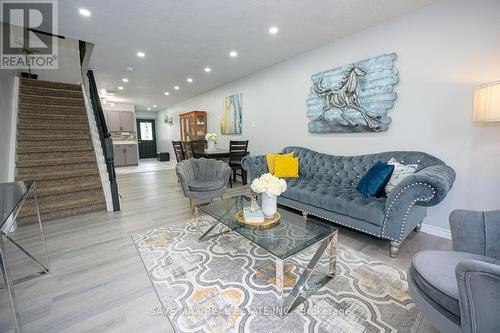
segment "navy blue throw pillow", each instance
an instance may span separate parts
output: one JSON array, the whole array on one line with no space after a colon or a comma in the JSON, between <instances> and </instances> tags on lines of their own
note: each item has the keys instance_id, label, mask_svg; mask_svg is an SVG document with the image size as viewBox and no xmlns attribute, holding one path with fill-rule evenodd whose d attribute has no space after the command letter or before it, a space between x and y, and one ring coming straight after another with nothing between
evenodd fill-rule
<instances>
[{"instance_id":1,"label":"navy blue throw pillow","mask_svg":"<svg viewBox=\"0 0 500 333\"><path fill-rule=\"evenodd\" d=\"M394 170L394 165L389 165L385 162L381 161L377 161L371 168L367 170L361 179L358 185L357 190L363 194L367 197L380 196L384 191L386 185L390 179Z\"/></svg>"}]
</instances>

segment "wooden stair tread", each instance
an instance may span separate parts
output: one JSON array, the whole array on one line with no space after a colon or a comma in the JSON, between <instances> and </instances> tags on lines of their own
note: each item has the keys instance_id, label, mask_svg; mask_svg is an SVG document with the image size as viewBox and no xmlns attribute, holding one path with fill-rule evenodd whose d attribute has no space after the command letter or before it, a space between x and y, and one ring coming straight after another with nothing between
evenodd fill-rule
<instances>
[{"instance_id":1,"label":"wooden stair tread","mask_svg":"<svg viewBox=\"0 0 500 333\"><path fill-rule=\"evenodd\" d=\"M20 85L20 93L29 95L48 96L65 97L76 98L81 98L82 95L80 91L64 89L53 88L49 87L32 86Z\"/></svg>"},{"instance_id":2,"label":"wooden stair tread","mask_svg":"<svg viewBox=\"0 0 500 333\"><path fill-rule=\"evenodd\" d=\"M57 159L64 158L69 159L73 158L77 158L87 156L95 156L95 152L89 146L86 150L80 151L67 151L45 152L32 152L28 154L18 153L18 161L29 160Z\"/></svg>"},{"instance_id":3,"label":"wooden stair tread","mask_svg":"<svg viewBox=\"0 0 500 333\"><path fill-rule=\"evenodd\" d=\"M80 91L81 93L81 86L78 84L74 84L66 83L51 81L37 80L26 78L21 78L20 81L20 86L23 87L28 86L41 87L45 87L55 89L71 90L76 91Z\"/></svg>"},{"instance_id":4,"label":"wooden stair tread","mask_svg":"<svg viewBox=\"0 0 500 333\"><path fill-rule=\"evenodd\" d=\"M45 180L50 180L71 178L75 177L84 176L90 176L94 175L99 176L99 173L96 166L96 168L83 168L75 170L75 169L71 170L55 171L45 171L37 173L31 173L19 174L16 176L16 180L38 180L36 181Z\"/></svg>"},{"instance_id":5,"label":"wooden stair tread","mask_svg":"<svg viewBox=\"0 0 500 333\"><path fill-rule=\"evenodd\" d=\"M31 159L19 160L15 163L17 168L22 168L40 166L53 166L69 164L73 164L85 162L89 162L96 161L95 155L89 155L85 156L76 157L68 158L65 157L61 158L53 158L35 159Z\"/></svg>"},{"instance_id":6,"label":"wooden stair tread","mask_svg":"<svg viewBox=\"0 0 500 333\"><path fill-rule=\"evenodd\" d=\"M87 205L80 207L75 208L71 208L63 210L54 211L49 213L42 213L41 216L42 223L46 221L53 220L70 216L106 210L106 206L104 202L96 204ZM23 217L17 217L16 221L18 225L22 225L29 224L38 223L37 215L31 215Z\"/></svg>"},{"instance_id":7,"label":"wooden stair tread","mask_svg":"<svg viewBox=\"0 0 500 333\"><path fill-rule=\"evenodd\" d=\"M31 146L17 147L16 149L18 157L21 155L35 153L39 153L62 152L85 152L89 151L93 152L93 149L91 145L87 145L75 144L76 145L59 146L55 145L51 146Z\"/></svg>"}]
</instances>

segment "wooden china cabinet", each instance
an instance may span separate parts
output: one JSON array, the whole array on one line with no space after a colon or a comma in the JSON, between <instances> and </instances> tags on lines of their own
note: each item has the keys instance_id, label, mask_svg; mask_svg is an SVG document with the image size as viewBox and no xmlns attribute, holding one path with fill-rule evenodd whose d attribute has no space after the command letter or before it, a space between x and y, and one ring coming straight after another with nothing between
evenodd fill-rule
<instances>
[{"instance_id":1,"label":"wooden china cabinet","mask_svg":"<svg viewBox=\"0 0 500 333\"><path fill-rule=\"evenodd\" d=\"M206 112L204 111L193 111L185 113L179 115L180 119L180 132L182 141L189 141L193 140L204 139L207 131Z\"/></svg>"}]
</instances>

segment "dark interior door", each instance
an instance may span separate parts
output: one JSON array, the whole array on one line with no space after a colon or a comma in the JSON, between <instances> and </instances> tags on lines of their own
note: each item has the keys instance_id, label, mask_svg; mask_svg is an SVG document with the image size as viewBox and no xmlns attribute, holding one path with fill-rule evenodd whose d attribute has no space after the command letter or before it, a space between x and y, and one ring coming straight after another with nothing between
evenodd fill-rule
<instances>
[{"instance_id":1,"label":"dark interior door","mask_svg":"<svg viewBox=\"0 0 500 333\"><path fill-rule=\"evenodd\" d=\"M157 157L156 135L155 130L155 120L147 119L137 119L137 130L139 153L139 158L153 158Z\"/></svg>"}]
</instances>

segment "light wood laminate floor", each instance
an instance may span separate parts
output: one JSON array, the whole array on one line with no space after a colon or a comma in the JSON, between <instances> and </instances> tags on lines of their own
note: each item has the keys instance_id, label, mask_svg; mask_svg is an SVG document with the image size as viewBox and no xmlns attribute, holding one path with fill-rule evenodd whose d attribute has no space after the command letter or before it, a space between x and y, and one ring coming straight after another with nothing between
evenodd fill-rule
<instances>
[{"instance_id":1,"label":"light wood laminate floor","mask_svg":"<svg viewBox=\"0 0 500 333\"><path fill-rule=\"evenodd\" d=\"M24 332L173 332L167 318L151 315L151 309L160 305L153 288L129 235L158 226L174 225L184 223L192 217L189 202L183 195L173 170L162 171L119 175L119 191L125 196L122 200L122 211L114 213L100 212L51 221L44 224L51 265L51 273L23 283L15 288L24 323ZM389 246L387 242L344 228L340 228L339 243L406 270L413 254L422 249L448 249L452 246L449 241L423 233L414 233L405 241L397 259L388 257ZM0 292L0 332L6 331L6 321L9 314L4 290ZM238 183L233 189L227 189L227 197L249 190ZM424 322L418 332L434 331Z\"/></svg>"}]
</instances>

